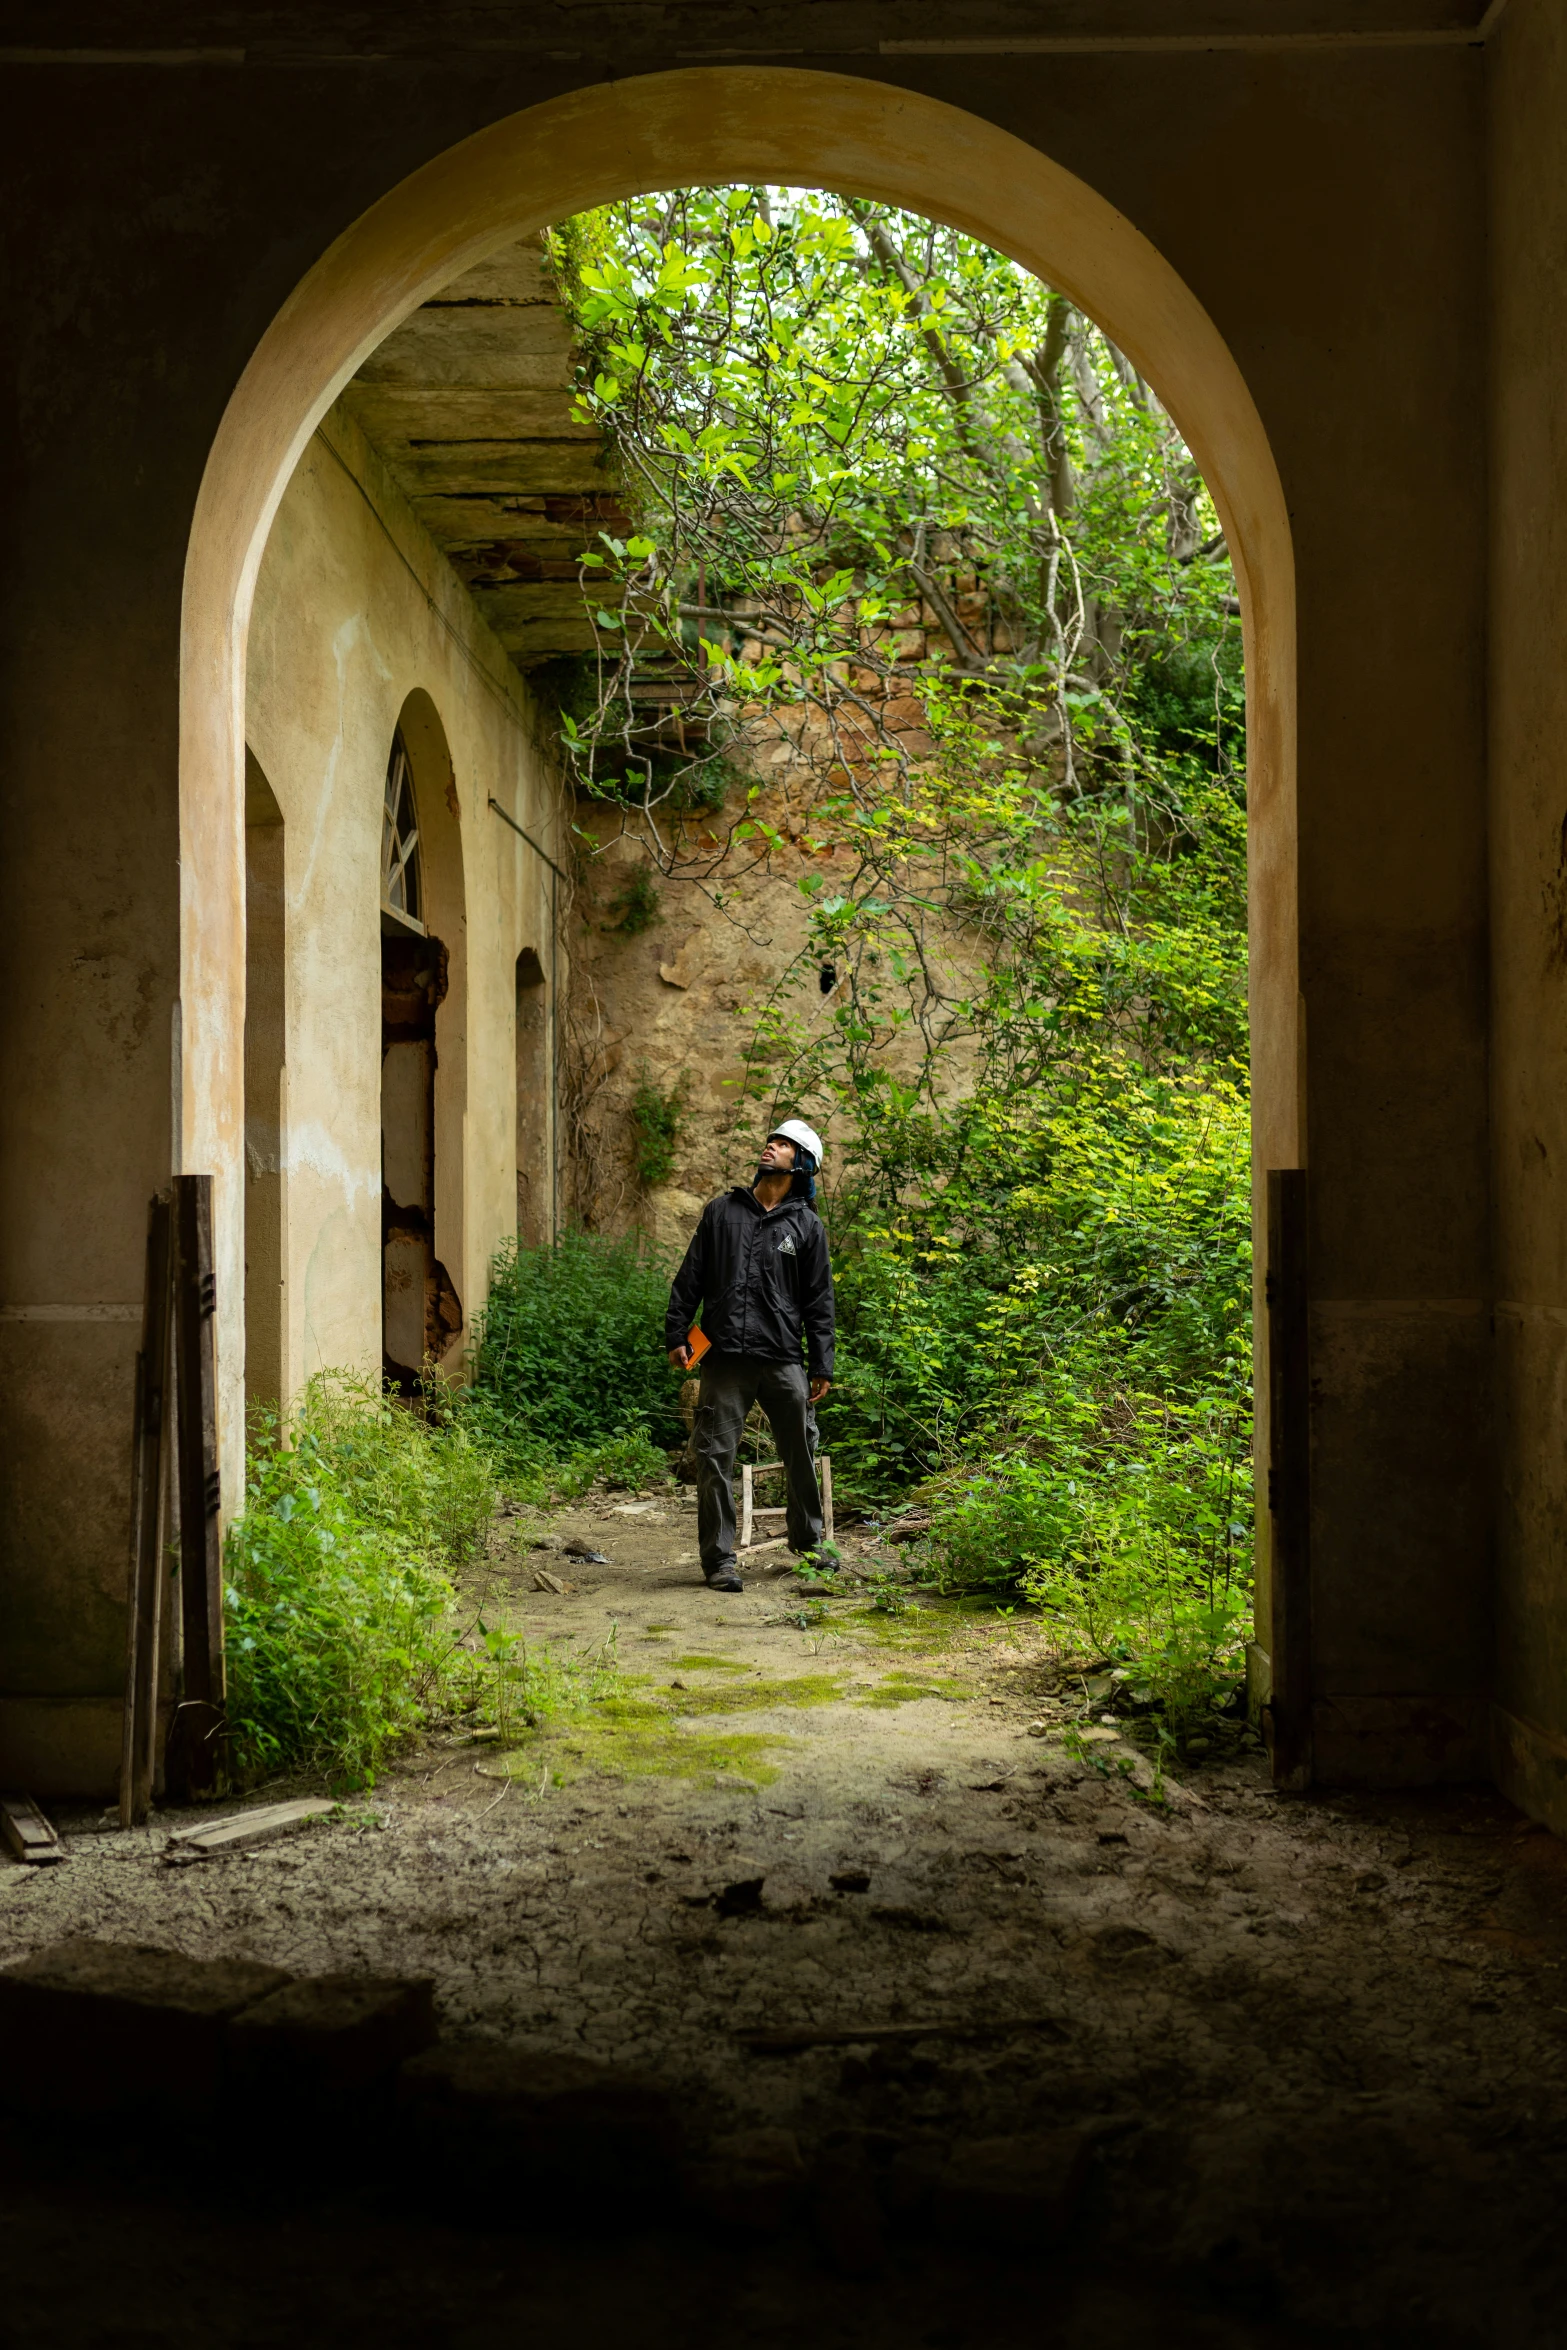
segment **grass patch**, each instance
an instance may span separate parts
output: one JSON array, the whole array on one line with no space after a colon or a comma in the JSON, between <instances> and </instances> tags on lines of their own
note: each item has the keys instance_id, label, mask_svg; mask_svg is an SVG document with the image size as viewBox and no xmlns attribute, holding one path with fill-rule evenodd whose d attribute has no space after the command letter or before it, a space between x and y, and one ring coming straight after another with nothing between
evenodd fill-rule
<instances>
[{"instance_id":1,"label":"grass patch","mask_svg":"<svg viewBox=\"0 0 1567 2350\"><path fill-rule=\"evenodd\" d=\"M755 1669L752 1665L736 1659L705 1655L691 1655L669 1660L673 1670L701 1670L734 1673L749 1673Z\"/></svg>"},{"instance_id":2,"label":"grass patch","mask_svg":"<svg viewBox=\"0 0 1567 2350\"><path fill-rule=\"evenodd\" d=\"M888 1708L900 1706L922 1699L933 1698L957 1703L973 1694L968 1685L950 1677L922 1677L895 1671L885 1677L873 1692L856 1700L860 1706Z\"/></svg>"},{"instance_id":3,"label":"grass patch","mask_svg":"<svg viewBox=\"0 0 1567 2350\"><path fill-rule=\"evenodd\" d=\"M681 1716L727 1715L734 1712L817 1707L835 1702L842 1692L842 1682L837 1676L807 1675L781 1680L758 1680L739 1685L674 1693L670 1708Z\"/></svg>"}]
</instances>

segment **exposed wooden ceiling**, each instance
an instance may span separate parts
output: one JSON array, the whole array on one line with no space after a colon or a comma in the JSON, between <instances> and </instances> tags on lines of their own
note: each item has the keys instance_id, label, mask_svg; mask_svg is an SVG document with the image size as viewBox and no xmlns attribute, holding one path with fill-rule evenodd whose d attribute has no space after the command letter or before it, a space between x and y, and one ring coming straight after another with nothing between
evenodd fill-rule
<instances>
[{"instance_id":1,"label":"exposed wooden ceiling","mask_svg":"<svg viewBox=\"0 0 1567 2350\"><path fill-rule=\"evenodd\" d=\"M629 527L600 435L572 415L572 388L577 360L571 329L539 237L509 248L453 281L388 337L345 390L343 403L386 462L423 524L466 583L483 615L521 669L559 653L591 650L595 637L579 585L578 556L605 529L624 534Z\"/></svg>"}]
</instances>

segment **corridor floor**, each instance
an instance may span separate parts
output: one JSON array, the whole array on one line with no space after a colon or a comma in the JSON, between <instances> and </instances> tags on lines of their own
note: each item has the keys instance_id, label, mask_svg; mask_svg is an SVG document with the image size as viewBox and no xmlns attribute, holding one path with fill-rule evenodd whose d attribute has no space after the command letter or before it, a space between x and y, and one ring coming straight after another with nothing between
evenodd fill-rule
<instances>
[{"instance_id":1,"label":"corridor floor","mask_svg":"<svg viewBox=\"0 0 1567 2350\"><path fill-rule=\"evenodd\" d=\"M167 1817L128 1837L92 1816L62 1816L70 1866L0 1869L0 1963L73 1931L262 1958L295 1968L430 1975L447 2035L500 2035L648 2071L678 2085L693 2146L757 2125L793 2130L806 2157L883 2165L901 2149L1079 2126L1092 2148L1073 2236L1049 2259L971 2258L896 2235L826 2252L806 2231L750 2240L712 2197L682 2225L637 2232L635 2213L582 2212L580 2241L529 2235L526 2211L467 2231L425 2208L391 2141L348 2148L328 2185L261 2204L241 2147L187 2208L180 2182L0 2144L0 2220L30 2251L0 2300L0 2350L92 2342L482 2342L569 2330L576 2341L820 2343L1164 2343L1549 2344L1567 2341L1562 2189L1567 2185L1567 1851L1488 1792L1280 1798L1246 1734L1217 1730L1209 1754L1162 1793L1029 1620L931 1607L885 1614L862 1595L822 1607L775 1574L726 1599L699 1584L688 1505L602 1501L550 1520L502 1523L486 1571L485 1622L521 1628L533 1649L616 1665L618 1703L527 1730L514 1750L455 1737L419 1753L338 1819L247 1854L170 1866ZM570 1539L608 1554L602 1565L568 1556ZM877 1555L850 1537L849 1559L868 1573Z\"/></svg>"}]
</instances>

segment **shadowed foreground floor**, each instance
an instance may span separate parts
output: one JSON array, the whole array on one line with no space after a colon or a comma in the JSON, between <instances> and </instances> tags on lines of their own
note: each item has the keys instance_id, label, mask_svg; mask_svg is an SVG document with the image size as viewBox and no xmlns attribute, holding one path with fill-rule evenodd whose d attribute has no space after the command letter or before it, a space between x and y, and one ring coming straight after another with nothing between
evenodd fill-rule
<instances>
[{"instance_id":1,"label":"shadowed foreground floor","mask_svg":"<svg viewBox=\"0 0 1567 2350\"><path fill-rule=\"evenodd\" d=\"M1553 2344L1563 2340L1567 1852L1488 1793L1280 1799L1254 1745L1217 1725L1208 1757L1159 1803L1133 1750L1109 1733L1075 1752L1059 1731L1082 1708L1029 1623L932 1611L886 1617L849 1600L819 1612L778 1578L724 1601L693 1580L691 1519L679 1505L597 1505L551 1523L609 1553L600 1567L497 1536L491 1605L563 1656L615 1640L622 1702L527 1735L511 1755L453 1740L422 1754L339 1820L226 1860L170 1866L166 1819L129 1838L68 1817L69 1867L0 1870L0 1960L78 1933L290 1967L432 1977L447 2039L496 2038L646 2072L674 2087L694 2168L647 2204L555 2180L544 2195L462 2141L414 2146L389 2105L259 2144L236 2116L208 2141L115 2143L10 2125L0 2148L0 2219L13 2254L0 2307L0 2350L83 2344L477 2343L568 2335L578 2343L1073 2344ZM1055 2235L1012 2249L947 2227L941 2168L978 2140L1081 2139L1075 2200ZM746 2192L729 2143L756 2128L793 2133L805 2184L792 2195ZM909 2164L939 2182L911 2202ZM570 1589L534 1591L540 1563Z\"/></svg>"}]
</instances>

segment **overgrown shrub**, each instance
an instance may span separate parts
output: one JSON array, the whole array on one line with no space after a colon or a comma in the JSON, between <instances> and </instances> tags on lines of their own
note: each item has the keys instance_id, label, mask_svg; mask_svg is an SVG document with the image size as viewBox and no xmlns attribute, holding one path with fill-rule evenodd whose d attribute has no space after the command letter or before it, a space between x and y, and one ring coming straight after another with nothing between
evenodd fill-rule
<instances>
[{"instance_id":1,"label":"overgrown shrub","mask_svg":"<svg viewBox=\"0 0 1567 2350\"><path fill-rule=\"evenodd\" d=\"M629 936L638 936L661 921L661 895L647 863L638 863L632 867L610 903L610 910L615 918L609 927Z\"/></svg>"},{"instance_id":2,"label":"overgrown shrub","mask_svg":"<svg viewBox=\"0 0 1567 2350\"><path fill-rule=\"evenodd\" d=\"M633 1160L639 1185L646 1190L666 1184L672 1175L685 1118L685 1085L683 1077L667 1090L660 1087L644 1063L629 1108Z\"/></svg>"},{"instance_id":3,"label":"overgrown shrub","mask_svg":"<svg viewBox=\"0 0 1567 2350\"><path fill-rule=\"evenodd\" d=\"M672 1447L682 1435L676 1405L678 1378L668 1363L663 1341L669 1269L637 1235L616 1241L574 1232L553 1245L534 1249L507 1246L494 1263L489 1300L476 1322L471 1388L463 1407L468 1423L501 1457L508 1475L526 1483L554 1473L606 1439L639 1439L643 1445ZM601 1455L630 1466L631 1453ZM636 1474L648 1471L643 1451Z\"/></svg>"},{"instance_id":4,"label":"overgrown shrub","mask_svg":"<svg viewBox=\"0 0 1567 2350\"><path fill-rule=\"evenodd\" d=\"M494 1500L494 1466L460 1418L432 1424L366 1381L323 1374L311 1383L292 1418L284 1445L275 1415L263 1411L252 1420L244 1511L230 1531L227 1558L227 1659L232 1768L242 1779L287 1767L319 1769L345 1787L369 1786L388 1751L452 1704L464 1663L457 1648L452 1574L477 1547Z\"/></svg>"},{"instance_id":5,"label":"overgrown shrub","mask_svg":"<svg viewBox=\"0 0 1567 2350\"><path fill-rule=\"evenodd\" d=\"M1025 1594L1054 1619L1069 1646L1125 1668L1125 1692L1135 1704L1155 1709L1180 1739L1242 1675L1251 1601L1251 1495L1248 1399L1243 1385L1184 1406L1114 1385L1107 1364L1097 1391L1055 1380L1054 1406L1020 1416L1012 1448L978 1468L964 1468L934 1481L931 1549L936 1581L951 1589Z\"/></svg>"}]
</instances>

